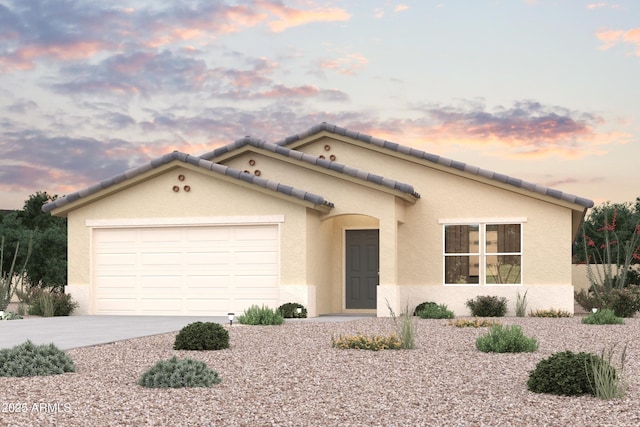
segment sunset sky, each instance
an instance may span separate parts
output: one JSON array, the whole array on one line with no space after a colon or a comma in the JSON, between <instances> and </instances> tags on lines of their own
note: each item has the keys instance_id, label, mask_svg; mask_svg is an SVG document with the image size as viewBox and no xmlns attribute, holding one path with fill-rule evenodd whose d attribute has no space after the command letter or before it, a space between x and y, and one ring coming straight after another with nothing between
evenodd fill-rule
<instances>
[{"instance_id":1,"label":"sunset sky","mask_svg":"<svg viewBox=\"0 0 640 427\"><path fill-rule=\"evenodd\" d=\"M83 1L79 0L0 0L0 209L20 209L30 194L40 191L63 196L177 149L197 156L247 135L274 142L324 121L601 202L630 202L640 195L640 1L595 2L574 0L418 0L414 1L214 0Z\"/></svg>"}]
</instances>

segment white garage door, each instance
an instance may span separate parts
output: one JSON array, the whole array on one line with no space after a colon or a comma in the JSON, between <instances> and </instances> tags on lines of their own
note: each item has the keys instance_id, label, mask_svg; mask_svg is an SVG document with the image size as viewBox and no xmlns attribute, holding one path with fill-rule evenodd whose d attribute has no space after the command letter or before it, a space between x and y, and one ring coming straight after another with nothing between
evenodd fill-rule
<instances>
[{"instance_id":1,"label":"white garage door","mask_svg":"<svg viewBox=\"0 0 640 427\"><path fill-rule=\"evenodd\" d=\"M279 272L279 246L278 229L276 225L249 225L245 226L199 226L120 228L95 228L93 234L93 272L96 314L225 315L229 312L240 313L252 304L265 305L275 308L278 298Z\"/></svg>"}]
</instances>

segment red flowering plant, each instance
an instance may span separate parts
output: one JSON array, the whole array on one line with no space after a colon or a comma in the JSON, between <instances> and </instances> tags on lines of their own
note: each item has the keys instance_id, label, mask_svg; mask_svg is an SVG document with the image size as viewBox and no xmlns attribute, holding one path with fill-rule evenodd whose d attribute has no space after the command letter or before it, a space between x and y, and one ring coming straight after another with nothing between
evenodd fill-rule
<instances>
[{"instance_id":1,"label":"red flowering plant","mask_svg":"<svg viewBox=\"0 0 640 427\"><path fill-rule=\"evenodd\" d=\"M587 266L587 275L590 285L589 291L583 290L575 295L578 303L587 309L598 308L609 308L614 310L618 316L631 317L640 309L640 287L635 284L638 279L638 271L632 267L640 262L640 221L636 219L636 212L640 215L640 208L635 212L627 205L611 205L606 204L602 210L595 210L583 226L582 244L584 251L584 261ZM625 217L621 227L619 219L619 207L622 207ZM602 221L598 228L594 228L594 216ZM629 226L632 220L636 221L632 227ZM640 206L640 197L635 205ZM608 219L611 212L611 221Z\"/></svg>"}]
</instances>

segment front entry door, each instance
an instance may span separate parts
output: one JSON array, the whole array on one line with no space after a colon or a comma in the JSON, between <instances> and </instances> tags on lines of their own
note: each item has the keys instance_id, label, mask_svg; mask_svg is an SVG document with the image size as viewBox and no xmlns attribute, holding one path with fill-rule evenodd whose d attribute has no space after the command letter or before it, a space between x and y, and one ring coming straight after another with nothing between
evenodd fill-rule
<instances>
[{"instance_id":1,"label":"front entry door","mask_svg":"<svg viewBox=\"0 0 640 427\"><path fill-rule=\"evenodd\" d=\"M346 309L376 309L377 305L376 290L379 280L379 230L367 230L346 230Z\"/></svg>"}]
</instances>

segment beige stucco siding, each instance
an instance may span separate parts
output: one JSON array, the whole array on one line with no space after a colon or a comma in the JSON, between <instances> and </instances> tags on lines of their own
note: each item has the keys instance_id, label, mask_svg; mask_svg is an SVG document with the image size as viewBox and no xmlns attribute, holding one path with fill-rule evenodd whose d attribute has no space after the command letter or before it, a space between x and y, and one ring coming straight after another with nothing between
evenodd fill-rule
<instances>
[{"instance_id":1,"label":"beige stucco siding","mask_svg":"<svg viewBox=\"0 0 640 427\"><path fill-rule=\"evenodd\" d=\"M307 284L307 208L245 187L213 178L205 174L183 168L176 168L161 175L68 213L69 263L69 292L79 299L87 299L90 303L91 259L91 236L87 221L94 220L127 220L142 221L149 218L206 218L227 217L231 223L238 216L251 217L282 215L286 219L280 224L281 242L281 258L288 261L281 263L280 282L283 285ZM172 189L174 185L190 185L189 193L182 190L176 193ZM182 183L176 177L181 174L186 177Z\"/></svg>"}]
</instances>

